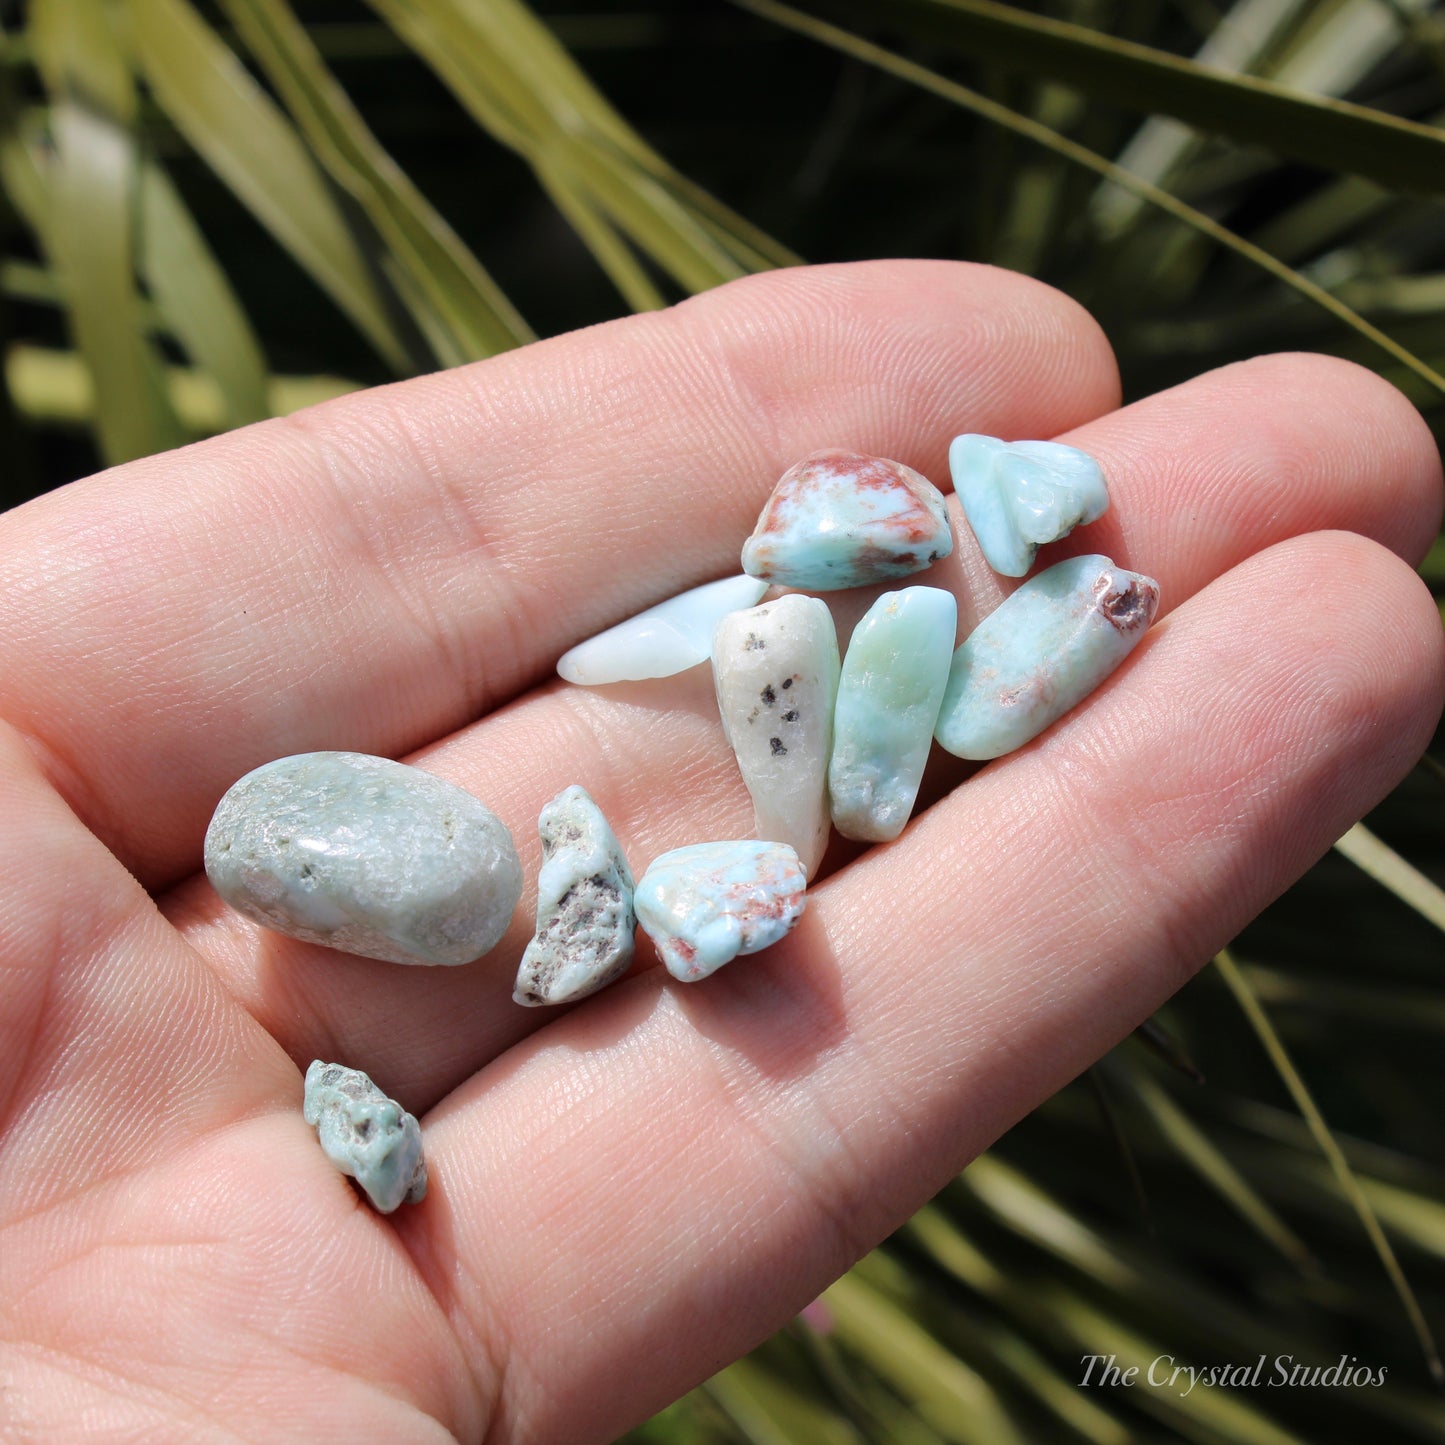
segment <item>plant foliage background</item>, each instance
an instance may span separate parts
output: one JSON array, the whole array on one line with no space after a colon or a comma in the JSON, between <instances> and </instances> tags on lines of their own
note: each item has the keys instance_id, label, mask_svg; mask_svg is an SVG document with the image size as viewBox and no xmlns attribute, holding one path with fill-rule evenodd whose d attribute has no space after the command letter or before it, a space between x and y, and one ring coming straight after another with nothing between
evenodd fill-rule
<instances>
[{"instance_id":1,"label":"plant foliage background","mask_svg":"<svg viewBox=\"0 0 1445 1445\"><path fill-rule=\"evenodd\" d=\"M1112 336L1131 398L1243 355L1294 347L1333 351L1382 370L1440 427L1445 411L1445 13L1428 0L1051 0L1024 8L976 0L833 0L524 4L518 0L37 0L0 10L0 307L7 501L19 501L89 470L364 385L474 358L774 265L897 254L983 259L1040 276L1089 305ZM1389 801L1137 1036L1024 1122L790 1328L634 1434L637 1441L833 1445L1169 1440L1236 1442L1445 1440L1433 1331L1445 1320L1445 990L1445 766L1429 756ZM1353 1361L1388 1374L1382 1387L1079 1388L1084 1355L1195 1364ZM1445 589L1445 543L1423 568L1438 597Z\"/></svg>"}]
</instances>

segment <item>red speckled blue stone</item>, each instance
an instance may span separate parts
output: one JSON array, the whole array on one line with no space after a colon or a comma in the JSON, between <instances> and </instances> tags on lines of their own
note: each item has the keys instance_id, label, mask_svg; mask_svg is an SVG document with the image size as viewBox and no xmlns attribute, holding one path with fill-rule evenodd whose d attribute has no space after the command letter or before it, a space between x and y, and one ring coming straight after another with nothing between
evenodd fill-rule
<instances>
[{"instance_id":1,"label":"red speckled blue stone","mask_svg":"<svg viewBox=\"0 0 1445 1445\"><path fill-rule=\"evenodd\" d=\"M743 571L749 575L778 584L816 591L836 590L897 579L918 572L952 551L953 539L942 494L925 477L899 462L840 450L824 450L811 455L788 470L778 482L742 552Z\"/></svg>"}]
</instances>

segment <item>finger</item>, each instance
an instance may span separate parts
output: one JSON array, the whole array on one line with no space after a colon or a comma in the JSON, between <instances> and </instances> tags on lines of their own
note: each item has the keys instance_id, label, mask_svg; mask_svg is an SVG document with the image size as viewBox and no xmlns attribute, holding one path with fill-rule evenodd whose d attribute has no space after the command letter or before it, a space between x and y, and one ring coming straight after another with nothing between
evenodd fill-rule
<instances>
[{"instance_id":1,"label":"finger","mask_svg":"<svg viewBox=\"0 0 1445 1445\"><path fill-rule=\"evenodd\" d=\"M1170 558L1169 585L1160 602L1165 612L1262 546L1311 529L1336 528L1371 537L1415 566L1439 533L1442 499L1440 454L1426 423L1404 394L1364 368L1329 356L1298 353L1262 357L1224 367L1185 387L1208 386L1209 405L1186 416L1169 406L1136 405L1089 422L1062 439L1106 459L1112 505L1101 520L1040 551L1038 566L1095 550L1148 573L1152 557Z\"/></svg>"},{"instance_id":2,"label":"finger","mask_svg":"<svg viewBox=\"0 0 1445 1445\"><path fill-rule=\"evenodd\" d=\"M299 751L337 747L400 756L479 716L546 672L570 643L676 590L737 569L737 550L776 476L800 455L827 444L898 456L941 477L947 439L964 424L1011 432L1057 431L1110 408L1118 393L1113 359L1096 325L1075 303L1033 281L988 268L941 262L889 262L782 272L737 283L674 308L540 343L480 364L362 394L102 475L0 520L0 585L7 598L7 626L0 638L0 714L42 743L54 778L90 826L150 885L195 869L206 819L223 789L254 765Z\"/></svg>"},{"instance_id":3,"label":"finger","mask_svg":"<svg viewBox=\"0 0 1445 1445\"><path fill-rule=\"evenodd\" d=\"M0 1044L0 1376L5 1421L35 1441L98 1437L156 1440L231 1437L240 1418L258 1438L432 1440L479 1437L487 1382L475 1356L467 1367L450 1326L393 1235L329 1166L302 1118L298 1072L160 918L150 898L85 829L44 780L22 738L0 726Z\"/></svg>"},{"instance_id":4,"label":"finger","mask_svg":"<svg viewBox=\"0 0 1445 1445\"><path fill-rule=\"evenodd\" d=\"M495 1439L607 1439L774 1330L1022 1114L1121 1038L1393 784L1429 738L1445 687L1445 650L1431 599L1399 560L1355 536L1306 536L1250 559L1180 608L1093 701L1035 744L987 768L902 837L819 886L801 925L785 942L691 990L655 974L633 979L540 1032L452 1095L426 1122L436 1195L400 1225L425 1274L443 1282L458 1330L501 1351L505 1383Z\"/></svg>"},{"instance_id":5,"label":"finger","mask_svg":"<svg viewBox=\"0 0 1445 1445\"><path fill-rule=\"evenodd\" d=\"M653 683L596 690L550 685L428 753L423 762L489 800L514 832L529 883L508 936L488 958L461 970L400 970L265 934L221 905L202 880L167 900L167 911L221 972L232 989L303 1065L316 1055L355 1060L418 1109L428 1105L503 1048L545 1021L546 1015L510 1003L511 978L531 930L539 852L534 823L542 805L569 783L582 782L607 813L638 873L663 850L710 838L751 835L752 808L717 719L707 668ZM1207 375L1071 432L1068 439L1097 453L1115 480L1113 535L1105 539L1129 564L1161 579L1166 610L1259 547L1319 528L1354 528L1399 548L1415 548L1439 510L1439 460L1429 432L1395 390L1361 369L1322 358L1281 356ZM996 580L972 580L982 566L975 544L963 536L955 556L925 576L952 586L960 597L961 631L998 599ZM951 760L935 756L924 794L941 797L961 773ZM1290 486L1274 485L1280 456L1291 457Z\"/></svg>"}]
</instances>

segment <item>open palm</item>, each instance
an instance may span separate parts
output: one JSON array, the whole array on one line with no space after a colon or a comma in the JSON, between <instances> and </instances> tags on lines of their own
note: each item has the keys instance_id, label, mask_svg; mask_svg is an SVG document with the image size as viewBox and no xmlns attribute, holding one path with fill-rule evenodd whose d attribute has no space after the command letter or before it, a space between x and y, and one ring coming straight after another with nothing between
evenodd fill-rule
<instances>
[{"instance_id":1,"label":"open palm","mask_svg":"<svg viewBox=\"0 0 1445 1445\"><path fill-rule=\"evenodd\" d=\"M1419 753L1440 710L1444 664L1436 610L1412 572L1440 516L1439 463L1428 432L1402 397L1365 371L1320 357L1267 358L1223 370L1120 411L1107 343L1077 306L1033 282L981 267L901 261L776 274L460 370L358 395L94 477L0 519L0 1428L16 1440L606 1441L774 1330L1016 1119L1124 1035L1392 786ZM561 650L624 615L727 571L776 475L808 451L834 445L897 458L942 481L948 439L959 431L1065 439L1099 456L1113 483L1110 514L1051 553L1099 551L1161 580L1164 620L1105 688L1032 745L970 777L939 774L929 806L894 845L834 858L786 942L689 988L652 966L567 1013L519 1009L509 999L534 895L492 955L463 969L398 968L269 935L222 907L198 872L203 831L218 796L247 769L284 754L333 748L409 756L476 793L508 823L534 878L538 808L574 781L598 798L638 870L666 848L751 833L751 808L716 719L706 668L660 682L582 691L551 677ZM379 1218L327 1163L300 1114L301 1071L314 1056L358 1066L424 1120L432 1187L424 1204ZM926 580L956 587L964 630L1003 595L967 539Z\"/></svg>"}]
</instances>

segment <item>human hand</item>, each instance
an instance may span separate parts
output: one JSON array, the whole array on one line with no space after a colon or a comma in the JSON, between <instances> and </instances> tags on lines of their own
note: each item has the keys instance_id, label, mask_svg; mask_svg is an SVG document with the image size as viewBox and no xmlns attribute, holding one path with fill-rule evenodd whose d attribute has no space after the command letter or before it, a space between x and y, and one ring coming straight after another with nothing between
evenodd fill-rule
<instances>
[{"instance_id":1,"label":"human hand","mask_svg":"<svg viewBox=\"0 0 1445 1445\"><path fill-rule=\"evenodd\" d=\"M991 1140L1135 1026L1392 786L1423 748L1440 709L1445 655L1434 605L1412 572L1440 517L1440 463L1428 432L1402 396L1366 371L1322 357L1271 357L1216 372L1120 411L1108 346L1076 305L1021 276L949 263L893 262L775 274L467 368L365 393L97 476L0 518L0 878L0 1421L14 1440L605 1441L762 1339L908 1215ZM971 777L939 772L929 806L894 845L835 858L789 938L691 988L650 967L564 1014L514 1007L510 983L532 923L529 890L502 945L471 967L422 970L349 957L266 933L221 906L198 871L205 822L223 790L255 764L314 748L408 755L479 795L510 827L533 879L539 806L573 781L595 795L638 869L670 847L751 833L751 806L716 720L706 668L659 682L584 691L550 674L564 648L647 604L729 570L772 481L805 452L836 445L896 458L942 481L947 441L958 431L1064 439L1100 457L1112 482L1111 512L1044 558L1095 550L1161 580L1163 620L1109 683L1039 740ZM300 1112L301 1071L316 1056L362 1068L423 1120L432 1188L424 1204L379 1218L326 1162ZM961 633L1003 594L964 532L927 579L959 592Z\"/></svg>"}]
</instances>

